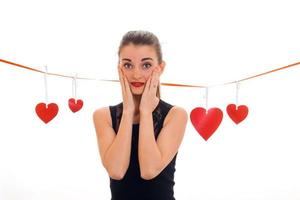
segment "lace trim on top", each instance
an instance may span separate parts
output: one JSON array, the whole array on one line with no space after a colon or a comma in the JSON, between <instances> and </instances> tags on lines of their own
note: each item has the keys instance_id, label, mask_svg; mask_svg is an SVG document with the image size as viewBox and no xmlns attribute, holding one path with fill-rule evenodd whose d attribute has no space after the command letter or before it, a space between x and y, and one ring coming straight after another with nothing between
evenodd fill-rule
<instances>
[{"instance_id":1,"label":"lace trim on top","mask_svg":"<svg viewBox=\"0 0 300 200\"><path fill-rule=\"evenodd\" d=\"M162 116L163 118L163 113L165 108L163 105L162 107L163 101L160 99L158 104L154 110L153 110L152 114L153 118L155 139L157 139L158 133L159 135L159 130L160 130L163 124L163 122L161 122ZM115 123L116 130L116 134L118 131L122 115L123 107L123 103L119 103L116 107L115 114L116 112L115 120L116 118L116 125ZM133 124L136 125L140 125L138 124Z\"/></svg>"}]
</instances>

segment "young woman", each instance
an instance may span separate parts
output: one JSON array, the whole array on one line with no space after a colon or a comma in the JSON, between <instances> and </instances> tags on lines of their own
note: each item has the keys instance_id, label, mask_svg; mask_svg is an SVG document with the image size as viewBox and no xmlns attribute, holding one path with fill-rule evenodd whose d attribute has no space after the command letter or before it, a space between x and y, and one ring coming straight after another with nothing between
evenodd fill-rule
<instances>
[{"instance_id":1,"label":"young woman","mask_svg":"<svg viewBox=\"0 0 300 200\"><path fill-rule=\"evenodd\" d=\"M159 78L165 67L165 63L162 59L161 47L158 39L153 33L146 31L129 31L124 35L120 44L118 53L119 57L118 68L119 78L121 85L123 102L116 105L97 109L93 114L93 118L96 131L99 151L102 163L109 175L112 200L175 200L173 191L176 156L184 135L188 117L187 113L183 108L169 104L160 98L160 87Z\"/></svg>"}]
</instances>

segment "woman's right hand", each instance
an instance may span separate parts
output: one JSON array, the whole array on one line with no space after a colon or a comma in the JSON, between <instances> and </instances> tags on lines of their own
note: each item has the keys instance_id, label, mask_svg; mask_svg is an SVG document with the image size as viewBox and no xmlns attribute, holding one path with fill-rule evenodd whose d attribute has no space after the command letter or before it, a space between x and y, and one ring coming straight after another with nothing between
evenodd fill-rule
<instances>
[{"instance_id":1,"label":"woman's right hand","mask_svg":"<svg viewBox=\"0 0 300 200\"><path fill-rule=\"evenodd\" d=\"M130 114L131 116L131 113L133 118L134 114L135 106L132 93L130 89L129 83L125 75L124 74L120 64L118 66L119 80L121 84L122 93L123 103L123 113L125 112Z\"/></svg>"}]
</instances>

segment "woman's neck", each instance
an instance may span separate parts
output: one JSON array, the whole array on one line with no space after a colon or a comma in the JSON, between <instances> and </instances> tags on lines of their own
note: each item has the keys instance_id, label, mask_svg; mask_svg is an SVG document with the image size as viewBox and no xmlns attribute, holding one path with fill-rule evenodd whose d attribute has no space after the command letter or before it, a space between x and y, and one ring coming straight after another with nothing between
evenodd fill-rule
<instances>
[{"instance_id":1,"label":"woman's neck","mask_svg":"<svg viewBox=\"0 0 300 200\"><path fill-rule=\"evenodd\" d=\"M139 118L140 111L139 108L141 100L142 95L133 95L133 99L135 107L134 112L134 116L137 118Z\"/></svg>"},{"instance_id":2,"label":"woman's neck","mask_svg":"<svg viewBox=\"0 0 300 200\"><path fill-rule=\"evenodd\" d=\"M141 100L142 95L133 95L133 99L135 107L134 114L134 116L139 116L139 108Z\"/></svg>"}]
</instances>

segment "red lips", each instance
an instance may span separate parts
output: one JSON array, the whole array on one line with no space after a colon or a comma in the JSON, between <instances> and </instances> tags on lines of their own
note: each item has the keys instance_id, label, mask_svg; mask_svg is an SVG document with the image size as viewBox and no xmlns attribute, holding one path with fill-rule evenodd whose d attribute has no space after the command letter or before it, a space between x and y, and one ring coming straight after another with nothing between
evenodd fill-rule
<instances>
[{"instance_id":1,"label":"red lips","mask_svg":"<svg viewBox=\"0 0 300 200\"><path fill-rule=\"evenodd\" d=\"M144 83L140 82L132 82L131 84L135 87L140 87L144 85Z\"/></svg>"}]
</instances>

